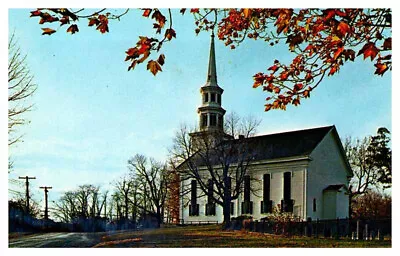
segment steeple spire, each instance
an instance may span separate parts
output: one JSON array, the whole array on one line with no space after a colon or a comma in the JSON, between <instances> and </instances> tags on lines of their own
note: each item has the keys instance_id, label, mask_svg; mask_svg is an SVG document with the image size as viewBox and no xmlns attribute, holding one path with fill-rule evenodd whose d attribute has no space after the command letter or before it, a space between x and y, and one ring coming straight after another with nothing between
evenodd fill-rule
<instances>
[{"instance_id":1,"label":"steeple spire","mask_svg":"<svg viewBox=\"0 0 400 256\"><path fill-rule=\"evenodd\" d=\"M212 31L211 38L210 54L209 58L209 62L207 78L207 84L208 82L210 86L218 86L217 83L216 63L215 56L214 33L214 31Z\"/></svg>"}]
</instances>

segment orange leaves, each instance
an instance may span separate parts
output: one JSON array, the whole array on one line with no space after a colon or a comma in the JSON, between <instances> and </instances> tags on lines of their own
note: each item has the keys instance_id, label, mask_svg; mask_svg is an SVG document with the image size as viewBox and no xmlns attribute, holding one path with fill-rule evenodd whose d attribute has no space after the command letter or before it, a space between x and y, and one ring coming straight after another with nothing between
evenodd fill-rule
<instances>
[{"instance_id":1,"label":"orange leaves","mask_svg":"<svg viewBox=\"0 0 400 256\"><path fill-rule=\"evenodd\" d=\"M160 71L162 71L160 64L156 61L152 60L150 60L147 65L147 70L151 70L150 71L154 76Z\"/></svg>"},{"instance_id":2,"label":"orange leaves","mask_svg":"<svg viewBox=\"0 0 400 256\"><path fill-rule=\"evenodd\" d=\"M248 8L244 8L242 12L245 18L249 18L251 16L252 10Z\"/></svg>"},{"instance_id":3,"label":"orange leaves","mask_svg":"<svg viewBox=\"0 0 400 256\"><path fill-rule=\"evenodd\" d=\"M70 23L69 18L69 16L63 16L60 20L60 26L67 24L69 24Z\"/></svg>"},{"instance_id":4,"label":"orange leaves","mask_svg":"<svg viewBox=\"0 0 400 256\"><path fill-rule=\"evenodd\" d=\"M341 55L344 50L344 47L339 47L335 52L333 58L335 60Z\"/></svg>"},{"instance_id":5,"label":"orange leaves","mask_svg":"<svg viewBox=\"0 0 400 256\"><path fill-rule=\"evenodd\" d=\"M330 68L329 74L328 72L328 76L330 76L337 72L337 67L338 66L334 65Z\"/></svg>"},{"instance_id":6,"label":"orange leaves","mask_svg":"<svg viewBox=\"0 0 400 256\"><path fill-rule=\"evenodd\" d=\"M56 32L56 31L50 28L42 28L43 32L42 31L42 35L50 35Z\"/></svg>"},{"instance_id":7,"label":"orange leaves","mask_svg":"<svg viewBox=\"0 0 400 256\"><path fill-rule=\"evenodd\" d=\"M351 32L351 28L350 27L347 23L342 21L342 22L339 23L337 27L337 35L341 37L344 37L346 34Z\"/></svg>"},{"instance_id":8,"label":"orange leaves","mask_svg":"<svg viewBox=\"0 0 400 256\"><path fill-rule=\"evenodd\" d=\"M358 55L363 54L365 59L369 57L371 58L371 61L375 58L379 51L379 50L375 45L375 44L371 42L367 42L363 47L358 53Z\"/></svg>"},{"instance_id":9,"label":"orange leaves","mask_svg":"<svg viewBox=\"0 0 400 256\"><path fill-rule=\"evenodd\" d=\"M73 33L79 32L78 26L75 24L71 25L67 30L67 32L70 32L71 34L75 34Z\"/></svg>"},{"instance_id":10,"label":"orange leaves","mask_svg":"<svg viewBox=\"0 0 400 256\"><path fill-rule=\"evenodd\" d=\"M383 74L390 68L384 63L378 63L374 65L376 68L376 70L374 74L380 75L383 76Z\"/></svg>"},{"instance_id":11,"label":"orange leaves","mask_svg":"<svg viewBox=\"0 0 400 256\"><path fill-rule=\"evenodd\" d=\"M176 37L176 33L174 29L170 28L171 29L167 29L165 33L165 37L169 40L171 40L173 36L175 39Z\"/></svg>"},{"instance_id":12,"label":"orange leaves","mask_svg":"<svg viewBox=\"0 0 400 256\"><path fill-rule=\"evenodd\" d=\"M153 19L155 19L156 23L153 24L153 28L157 28L156 33L161 33L161 30L164 26L166 21L166 17L157 9L155 9L151 17Z\"/></svg>"},{"instance_id":13,"label":"orange leaves","mask_svg":"<svg viewBox=\"0 0 400 256\"><path fill-rule=\"evenodd\" d=\"M93 17L89 18L89 21L88 26L96 26L96 30L98 30L102 33L105 34L103 33L109 32L108 25L108 19L106 15L98 15L98 17Z\"/></svg>"},{"instance_id":14,"label":"orange leaves","mask_svg":"<svg viewBox=\"0 0 400 256\"><path fill-rule=\"evenodd\" d=\"M149 17L150 13L151 15L152 9L143 9L144 11L142 15L142 16L147 17Z\"/></svg>"},{"instance_id":15,"label":"orange leaves","mask_svg":"<svg viewBox=\"0 0 400 256\"><path fill-rule=\"evenodd\" d=\"M253 88L256 88L263 84L265 79L264 75L262 73L258 73L253 76L254 81Z\"/></svg>"},{"instance_id":16,"label":"orange leaves","mask_svg":"<svg viewBox=\"0 0 400 256\"><path fill-rule=\"evenodd\" d=\"M43 24L49 22L47 23L51 23L60 20L56 17L54 17L48 13L40 13L39 15L41 18L39 22L39 24Z\"/></svg>"},{"instance_id":17,"label":"orange leaves","mask_svg":"<svg viewBox=\"0 0 400 256\"><path fill-rule=\"evenodd\" d=\"M199 8L193 8L189 11L192 13L199 13Z\"/></svg>"}]
</instances>

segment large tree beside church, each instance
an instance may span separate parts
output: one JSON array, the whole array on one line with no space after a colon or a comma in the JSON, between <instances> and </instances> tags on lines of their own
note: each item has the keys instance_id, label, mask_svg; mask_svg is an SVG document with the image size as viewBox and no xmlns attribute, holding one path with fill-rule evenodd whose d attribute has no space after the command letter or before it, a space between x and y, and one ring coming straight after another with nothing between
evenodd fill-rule
<instances>
[{"instance_id":1,"label":"large tree beside church","mask_svg":"<svg viewBox=\"0 0 400 256\"><path fill-rule=\"evenodd\" d=\"M198 211L194 202L198 198L207 197L206 215L215 215L215 205L221 206L223 210L223 221L226 227L230 225L231 206L231 202L236 199L242 194L256 193L253 187L249 187L247 192L246 182L249 183L248 168L254 158L255 153L247 141L248 138L254 136L260 121L252 117L242 118L235 114L227 115L224 129L217 133L211 133L191 131L187 126L182 126L176 134L174 138L173 146L170 151L171 155L171 162L176 171L180 174L182 185L180 193L182 197L191 198L183 204L190 207L189 212ZM193 189L200 190L200 194L193 195ZM240 135L236 133L237 137L234 137L236 131L240 131ZM198 133L195 137L192 135Z\"/></svg>"},{"instance_id":2,"label":"large tree beside church","mask_svg":"<svg viewBox=\"0 0 400 256\"><path fill-rule=\"evenodd\" d=\"M251 9L200 9L196 8L175 10L171 9L154 9L138 9L143 18L149 19L153 24L155 35L149 31L150 36L141 35L136 43L126 50L125 59L128 63L128 70L133 70L139 65L145 63L147 69L155 75L162 70L166 61L167 52L163 52L163 45L172 41L180 33L172 19L177 15L193 15L196 35L202 31L216 30L218 38L227 46L234 50L246 40L257 40L265 42L266 46L273 46L281 44L286 44L293 57L292 61L288 63L275 59L269 66L260 68L261 71L253 75L253 88L260 88L268 94L266 98L265 111L273 109L284 109L291 104L297 106L302 99L310 97L312 91L323 81L325 77L337 74L343 65L358 58L369 59L374 68L374 75L383 76L387 71L392 69L391 53L392 45L392 37L391 32L392 18L391 9L265 9L261 8ZM93 10L58 8L51 9L38 9L31 11L31 17L39 17L39 24L44 24L42 35L51 35L56 32L57 26L49 23L57 24L71 34L79 33L79 26L86 24L102 33L108 33L111 23L120 19L131 13L130 9L113 11L105 9Z\"/></svg>"}]
</instances>

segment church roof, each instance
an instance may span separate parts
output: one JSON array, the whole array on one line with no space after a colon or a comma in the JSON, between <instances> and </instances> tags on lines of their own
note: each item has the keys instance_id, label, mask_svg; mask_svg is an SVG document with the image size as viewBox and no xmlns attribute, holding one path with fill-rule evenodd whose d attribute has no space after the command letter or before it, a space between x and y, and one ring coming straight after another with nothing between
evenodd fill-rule
<instances>
[{"instance_id":1,"label":"church roof","mask_svg":"<svg viewBox=\"0 0 400 256\"><path fill-rule=\"evenodd\" d=\"M254 152L255 160L267 160L281 158L300 156L305 156L311 154L311 153L325 136L334 126L326 126L328 127L323 127L308 129L285 132L252 137L245 139L248 146Z\"/></svg>"},{"instance_id":2,"label":"church roof","mask_svg":"<svg viewBox=\"0 0 400 256\"><path fill-rule=\"evenodd\" d=\"M257 161L279 159L300 156L309 156L326 135L330 131L336 128L333 126L322 127L300 130L264 135L246 138L223 141L222 146L228 150L235 147L237 145L243 149L243 145L252 158L251 162ZM219 163L221 154L215 150L215 153L210 152L208 161L213 165L218 165ZM200 167L205 165L205 160L200 153L192 155L191 161ZM229 162L233 163L241 161L238 154L232 154ZM186 161L180 165L183 166Z\"/></svg>"}]
</instances>

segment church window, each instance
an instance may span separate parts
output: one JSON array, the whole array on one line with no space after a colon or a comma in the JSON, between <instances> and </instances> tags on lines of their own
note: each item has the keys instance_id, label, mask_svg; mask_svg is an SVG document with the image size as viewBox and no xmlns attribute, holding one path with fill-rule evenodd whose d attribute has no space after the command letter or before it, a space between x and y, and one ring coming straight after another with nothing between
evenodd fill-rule
<instances>
[{"instance_id":1,"label":"church window","mask_svg":"<svg viewBox=\"0 0 400 256\"><path fill-rule=\"evenodd\" d=\"M250 177L251 176L248 175L244 176L244 201L250 201Z\"/></svg>"},{"instance_id":2,"label":"church window","mask_svg":"<svg viewBox=\"0 0 400 256\"><path fill-rule=\"evenodd\" d=\"M211 102L215 102L216 101L215 97L215 93L211 93Z\"/></svg>"},{"instance_id":3,"label":"church window","mask_svg":"<svg viewBox=\"0 0 400 256\"><path fill-rule=\"evenodd\" d=\"M208 199L208 203L212 203L213 201L213 182L210 178L208 181L207 191L208 189L207 193L208 191L207 195Z\"/></svg>"},{"instance_id":4,"label":"church window","mask_svg":"<svg viewBox=\"0 0 400 256\"><path fill-rule=\"evenodd\" d=\"M266 202L270 200L270 174L264 174L263 179L263 201L265 201Z\"/></svg>"},{"instance_id":5,"label":"church window","mask_svg":"<svg viewBox=\"0 0 400 256\"><path fill-rule=\"evenodd\" d=\"M291 172L285 172L284 175L284 182L283 186L284 192L284 200L290 200L291 198Z\"/></svg>"},{"instance_id":6,"label":"church window","mask_svg":"<svg viewBox=\"0 0 400 256\"><path fill-rule=\"evenodd\" d=\"M217 126L217 118L216 114L210 114L210 126Z\"/></svg>"},{"instance_id":7,"label":"church window","mask_svg":"<svg viewBox=\"0 0 400 256\"><path fill-rule=\"evenodd\" d=\"M221 104L221 94L217 94L217 103Z\"/></svg>"},{"instance_id":8,"label":"church window","mask_svg":"<svg viewBox=\"0 0 400 256\"><path fill-rule=\"evenodd\" d=\"M314 198L313 201L313 212L316 212L317 209L316 204L316 198Z\"/></svg>"}]
</instances>

